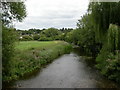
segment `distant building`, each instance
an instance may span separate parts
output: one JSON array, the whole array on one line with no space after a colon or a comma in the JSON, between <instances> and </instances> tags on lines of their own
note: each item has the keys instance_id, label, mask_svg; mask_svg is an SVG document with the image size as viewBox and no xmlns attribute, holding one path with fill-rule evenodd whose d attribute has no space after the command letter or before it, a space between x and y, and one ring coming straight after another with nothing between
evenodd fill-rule
<instances>
[{"instance_id":1,"label":"distant building","mask_svg":"<svg viewBox=\"0 0 120 90\"><path fill-rule=\"evenodd\" d=\"M22 37L21 35L20 39L24 38Z\"/></svg>"}]
</instances>

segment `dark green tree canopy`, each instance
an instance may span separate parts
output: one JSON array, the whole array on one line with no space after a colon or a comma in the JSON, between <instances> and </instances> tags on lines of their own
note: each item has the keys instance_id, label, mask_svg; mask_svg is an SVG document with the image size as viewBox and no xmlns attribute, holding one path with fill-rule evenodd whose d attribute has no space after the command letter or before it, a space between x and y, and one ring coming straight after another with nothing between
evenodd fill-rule
<instances>
[{"instance_id":1,"label":"dark green tree canopy","mask_svg":"<svg viewBox=\"0 0 120 90\"><path fill-rule=\"evenodd\" d=\"M53 37L59 35L61 33L58 29L54 28L49 28L47 29L42 31L42 35L43 34L47 37Z\"/></svg>"},{"instance_id":2,"label":"dark green tree canopy","mask_svg":"<svg viewBox=\"0 0 120 90\"><path fill-rule=\"evenodd\" d=\"M90 12L93 16L93 19L94 23L98 26L96 27L100 27L98 28L103 31L103 32L107 30L108 29L110 24L116 24L120 26L120 2L93 2L89 4L89 10L88 8L89 14Z\"/></svg>"},{"instance_id":3,"label":"dark green tree canopy","mask_svg":"<svg viewBox=\"0 0 120 90\"><path fill-rule=\"evenodd\" d=\"M102 43L107 42L105 40L108 30L110 24L115 24L119 26L120 26L120 10L119 12L120 8L120 2L92 2L89 4L88 13L91 14L91 23L93 23L95 28L95 31L98 41L100 41L101 43L104 42Z\"/></svg>"}]
</instances>

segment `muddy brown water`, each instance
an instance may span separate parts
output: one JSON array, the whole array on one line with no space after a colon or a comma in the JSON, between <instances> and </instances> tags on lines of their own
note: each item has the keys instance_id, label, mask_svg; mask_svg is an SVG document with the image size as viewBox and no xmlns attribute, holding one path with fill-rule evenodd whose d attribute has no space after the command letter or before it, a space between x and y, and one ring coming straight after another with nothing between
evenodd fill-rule
<instances>
[{"instance_id":1,"label":"muddy brown water","mask_svg":"<svg viewBox=\"0 0 120 90\"><path fill-rule=\"evenodd\" d=\"M70 54L66 54L58 58L51 63L52 64L47 65L47 67L42 69L42 70L36 72L28 77L24 77L23 79L16 81L10 85L10 87L19 88L118 88L118 85L115 83L102 76L94 67L94 63L89 64L81 55L78 50L79 49L74 49Z\"/></svg>"}]
</instances>

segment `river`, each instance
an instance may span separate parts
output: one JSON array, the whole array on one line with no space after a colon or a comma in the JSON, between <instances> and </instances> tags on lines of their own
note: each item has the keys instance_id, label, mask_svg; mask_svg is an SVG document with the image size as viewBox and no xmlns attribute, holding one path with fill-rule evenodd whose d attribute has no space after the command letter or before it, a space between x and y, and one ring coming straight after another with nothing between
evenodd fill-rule
<instances>
[{"instance_id":1,"label":"river","mask_svg":"<svg viewBox=\"0 0 120 90\"><path fill-rule=\"evenodd\" d=\"M78 49L74 49L70 54L66 54L58 58L41 70L36 72L28 77L28 76L23 78L23 79L17 81L13 83L12 82L12 87L27 88L117 88L118 86L118 85L104 77L94 68L94 61L93 63L89 63L78 53Z\"/></svg>"}]
</instances>

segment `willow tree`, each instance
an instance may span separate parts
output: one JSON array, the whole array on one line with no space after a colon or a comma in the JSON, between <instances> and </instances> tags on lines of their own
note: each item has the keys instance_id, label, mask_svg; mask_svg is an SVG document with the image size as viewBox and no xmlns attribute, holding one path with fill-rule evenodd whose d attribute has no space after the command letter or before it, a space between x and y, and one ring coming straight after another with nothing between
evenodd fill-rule
<instances>
[{"instance_id":1,"label":"willow tree","mask_svg":"<svg viewBox=\"0 0 120 90\"><path fill-rule=\"evenodd\" d=\"M90 2L89 8L88 10L91 15L92 15L92 19L91 21L93 22L96 29L95 30L96 34L94 35L97 36L98 41L103 45L101 50L96 59L97 63L97 68L101 70L101 73L105 75L110 79L117 80L115 81L120 82L120 68L119 70L120 63L119 54L120 56L119 50L120 52L120 27L119 29L120 23L120 2L92 2L91 4Z\"/></svg>"},{"instance_id":2,"label":"willow tree","mask_svg":"<svg viewBox=\"0 0 120 90\"><path fill-rule=\"evenodd\" d=\"M91 2L89 5L89 10L88 8L89 14L90 12L92 16L92 20L94 24L96 27L96 32L97 32L96 36L100 36L97 38L102 42L106 41L105 40L105 38L107 34L108 29L110 24L115 24L120 26L120 19L119 15L120 17L120 12L119 10L120 6L120 2Z\"/></svg>"},{"instance_id":3,"label":"willow tree","mask_svg":"<svg viewBox=\"0 0 120 90\"><path fill-rule=\"evenodd\" d=\"M114 54L116 50L119 50L119 42L120 44L119 40L120 42L119 37L119 33L120 35L118 26L110 24L108 31L108 37L107 35L108 41L107 40L108 44L107 42L108 46L108 47L110 51L110 52L114 52Z\"/></svg>"}]
</instances>

